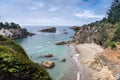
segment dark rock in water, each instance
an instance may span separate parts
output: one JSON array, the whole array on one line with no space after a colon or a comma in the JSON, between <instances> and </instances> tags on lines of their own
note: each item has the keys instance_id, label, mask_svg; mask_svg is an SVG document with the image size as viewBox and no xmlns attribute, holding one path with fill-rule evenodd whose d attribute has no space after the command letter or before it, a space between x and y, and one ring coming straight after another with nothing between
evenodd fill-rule
<instances>
[{"instance_id":1,"label":"dark rock in water","mask_svg":"<svg viewBox=\"0 0 120 80\"><path fill-rule=\"evenodd\" d=\"M47 54L45 55L43 56L45 57L53 57L53 54Z\"/></svg>"},{"instance_id":2,"label":"dark rock in water","mask_svg":"<svg viewBox=\"0 0 120 80\"><path fill-rule=\"evenodd\" d=\"M55 65L55 63L51 61L43 61L42 64L45 68L53 68Z\"/></svg>"},{"instance_id":3,"label":"dark rock in water","mask_svg":"<svg viewBox=\"0 0 120 80\"><path fill-rule=\"evenodd\" d=\"M38 31L40 32L44 32L55 33L56 31L56 27L51 27L44 29Z\"/></svg>"},{"instance_id":4,"label":"dark rock in water","mask_svg":"<svg viewBox=\"0 0 120 80\"><path fill-rule=\"evenodd\" d=\"M64 34L68 34L68 32L64 32Z\"/></svg>"},{"instance_id":5,"label":"dark rock in water","mask_svg":"<svg viewBox=\"0 0 120 80\"><path fill-rule=\"evenodd\" d=\"M74 41L63 41L55 43L57 45L63 45L72 43Z\"/></svg>"},{"instance_id":6,"label":"dark rock in water","mask_svg":"<svg viewBox=\"0 0 120 80\"><path fill-rule=\"evenodd\" d=\"M37 34L28 32L28 36L32 36Z\"/></svg>"},{"instance_id":7,"label":"dark rock in water","mask_svg":"<svg viewBox=\"0 0 120 80\"><path fill-rule=\"evenodd\" d=\"M63 31L66 31L64 28Z\"/></svg>"},{"instance_id":8,"label":"dark rock in water","mask_svg":"<svg viewBox=\"0 0 120 80\"><path fill-rule=\"evenodd\" d=\"M64 41L55 43L57 45L63 45L68 43Z\"/></svg>"},{"instance_id":9,"label":"dark rock in water","mask_svg":"<svg viewBox=\"0 0 120 80\"><path fill-rule=\"evenodd\" d=\"M74 38L72 35L70 38Z\"/></svg>"},{"instance_id":10,"label":"dark rock in water","mask_svg":"<svg viewBox=\"0 0 120 80\"><path fill-rule=\"evenodd\" d=\"M78 26L74 26L72 27L69 28L72 29L75 31L77 31L81 28Z\"/></svg>"},{"instance_id":11,"label":"dark rock in water","mask_svg":"<svg viewBox=\"0 0 120 80\"><path fill-rule=\"evenodd\" d=\"M64 59L59 60L62 62L66 62L66 61L65 57Z\"/></svg>"}]
</instances>

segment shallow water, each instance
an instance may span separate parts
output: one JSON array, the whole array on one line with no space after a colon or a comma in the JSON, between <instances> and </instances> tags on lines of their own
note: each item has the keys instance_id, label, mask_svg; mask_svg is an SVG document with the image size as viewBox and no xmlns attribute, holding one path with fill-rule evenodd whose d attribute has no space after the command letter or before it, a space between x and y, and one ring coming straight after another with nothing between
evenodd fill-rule
<instances>
[{"instance_id":1,"label":"shallow water","mask_svg":"<svg viewBox=\"0 0 120 80\"><path fill-rule=\"evenodd\" d=\"M52 78L54 79L52 80L64 80L62 79L65 74L70 72L74 70L70 69L73 68L73 64L71 60L71 55L69 51L68 46L64 45L59 46L54 44L58 41L68 40L72 40L71 39L70 37L75 33L70 29L68 28L70 27L57 27L57 32L55 33L42 33L37 31L43 28L47 28L43 26L37 27L39 26L28 26L24 27L26 28L31 32L36 33L36 35L22 39L14 40L18 43L24 48L28 55L32 60L32 61L36 62L40 64L41 62L46 60L50 60L55 62L55 67L52 69L47 69L47 70ZM46 54L49 54L47 53L51 53L55 56L52 58L43 58L42 56ZM66 58L66 62L64 63L65 62L61 62L58 60L65 58ZM64 34L64 28L68 34ZM65 78L63 79L65 80ZM68 80L67 78L66 80Z\"/></svg>"}]
</instances>

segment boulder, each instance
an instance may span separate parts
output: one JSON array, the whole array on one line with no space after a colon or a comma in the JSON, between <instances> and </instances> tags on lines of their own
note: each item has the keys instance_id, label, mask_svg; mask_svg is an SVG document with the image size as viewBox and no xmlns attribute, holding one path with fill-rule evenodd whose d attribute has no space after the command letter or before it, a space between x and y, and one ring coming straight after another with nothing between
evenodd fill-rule
<instances>
[{"instance_id":1,"label":"boulder","mask_svg":"<svg viewBox=\"0 0 120 80\"><path fill-rule=\"evenodd\" d=\"M64 28L63 31L66 31Z\"/></svg>"},{"instance_id":2,"label":"boulder","mask_svg":"<svg viewBox=\"0 0 120 80\"><path fill-rule=\"evenodd\" d=\"M66 62L66 61L65 57L64 59L59 60L62 62Z\"/></svg>"},{"instance_id":3,"label":"boulder","mask_svg":"<svg viewBox=\"0 0 120 80\"><path fill-rule=\"evenodd\" d=\"M72 41L63 41L55 43L57 45L61 45L70 44L74 42Z\"/></svg>"},{"instance_id":4,"label":"boulder","mask_svg":"<svg viewBox=\"0 0 120 80\"><path fill-rule=\"evenodd\" d=\"M53 68L55 65L55 63L51 61L43 61L42 64L45 68Z\"/></svg>"},{"instance_id":5,"label":"boulder","mask_svg":"<svg viewBox=\"0 0 120 80\"><path fill-rule=\"evenodd\" d=\"M56 27L51 27L44 29L38 31L40 32L44 32L55 33L56 31Z\"/></svg>"},{"instance_id":6,"label":"boulder","mask_svg":"<svg viewBox=\"0 0 120 80\"><path fill-rule=\"evenodd\" d=\"M64 32L64 34L68 34L68 32Z\"/></svg>"},{"instance_id":7,"label":"boulder","mask_svg":"<svg viewBox=\"0 0 120 80\"><path fill-rule=\"evenodd\" d=\"M47 54L45 55L43 56L45 57L53 57L53 54Z\"/></svg>"},{"instance_id":8,"label":"boulder","mask_svg":"<svg viewBox=\"0 0 120 80\"><path fill-rule=\"evenodd\" d=\"M65 41L60 42L54 43L57 45L64 45L68 43Z\"/></svg>"}]
</instances>

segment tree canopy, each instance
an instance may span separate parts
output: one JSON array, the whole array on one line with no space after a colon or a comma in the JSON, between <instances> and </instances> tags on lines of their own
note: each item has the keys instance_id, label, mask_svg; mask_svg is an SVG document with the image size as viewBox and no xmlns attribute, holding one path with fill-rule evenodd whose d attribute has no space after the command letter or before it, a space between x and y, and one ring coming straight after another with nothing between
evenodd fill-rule
<instances>
[{"instance_id":1,"label":"tree canopy","mask_svg":"<svg viewBox=\"0 0 120 80\"><path fill-rule=\"evenodd\" d=\"M1 22L0 23L0 30L2 28L7 29L16 28L20 28L19 24L17 24L13 22L10 23L6 22L5 23Z\"/></svg>"},{"instance_id":2,"label":"tree canopy","mask_svg":"<svg viewBox=\"0 0 120 80\"><path fill-rule=\"evenodd\" d=\"M112 4L110 8L107 13L108 18L107 16L107 18L109 22L114 23L119 22L120 20L120 0L113 0Z\"/></svg>"}]
</instances>

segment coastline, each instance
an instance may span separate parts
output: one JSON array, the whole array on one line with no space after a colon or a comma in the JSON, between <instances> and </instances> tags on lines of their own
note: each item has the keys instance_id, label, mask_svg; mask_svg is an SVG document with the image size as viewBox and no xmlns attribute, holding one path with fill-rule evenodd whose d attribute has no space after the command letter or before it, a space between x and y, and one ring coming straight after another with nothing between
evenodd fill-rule
<instances>
[{"instance_id":1,"label":"coastline","mask_svg":"<svg viewBox=\"0 0 120 80\"><path fill-rule=\"evenodd\" d=\"M87 66L86 66L81 63L82 61L81 62L81 57L83 57L83 55L76 49L80 49L76 47L78 45L72 44L71 43L68 47L70 48L68 49L71 60L72 65L73 64L71 68L66 71L68 72L64 73L64 76L60 79L63 80L92 80L92 79L90 71Z\"/></svg>"}]
</instances>

